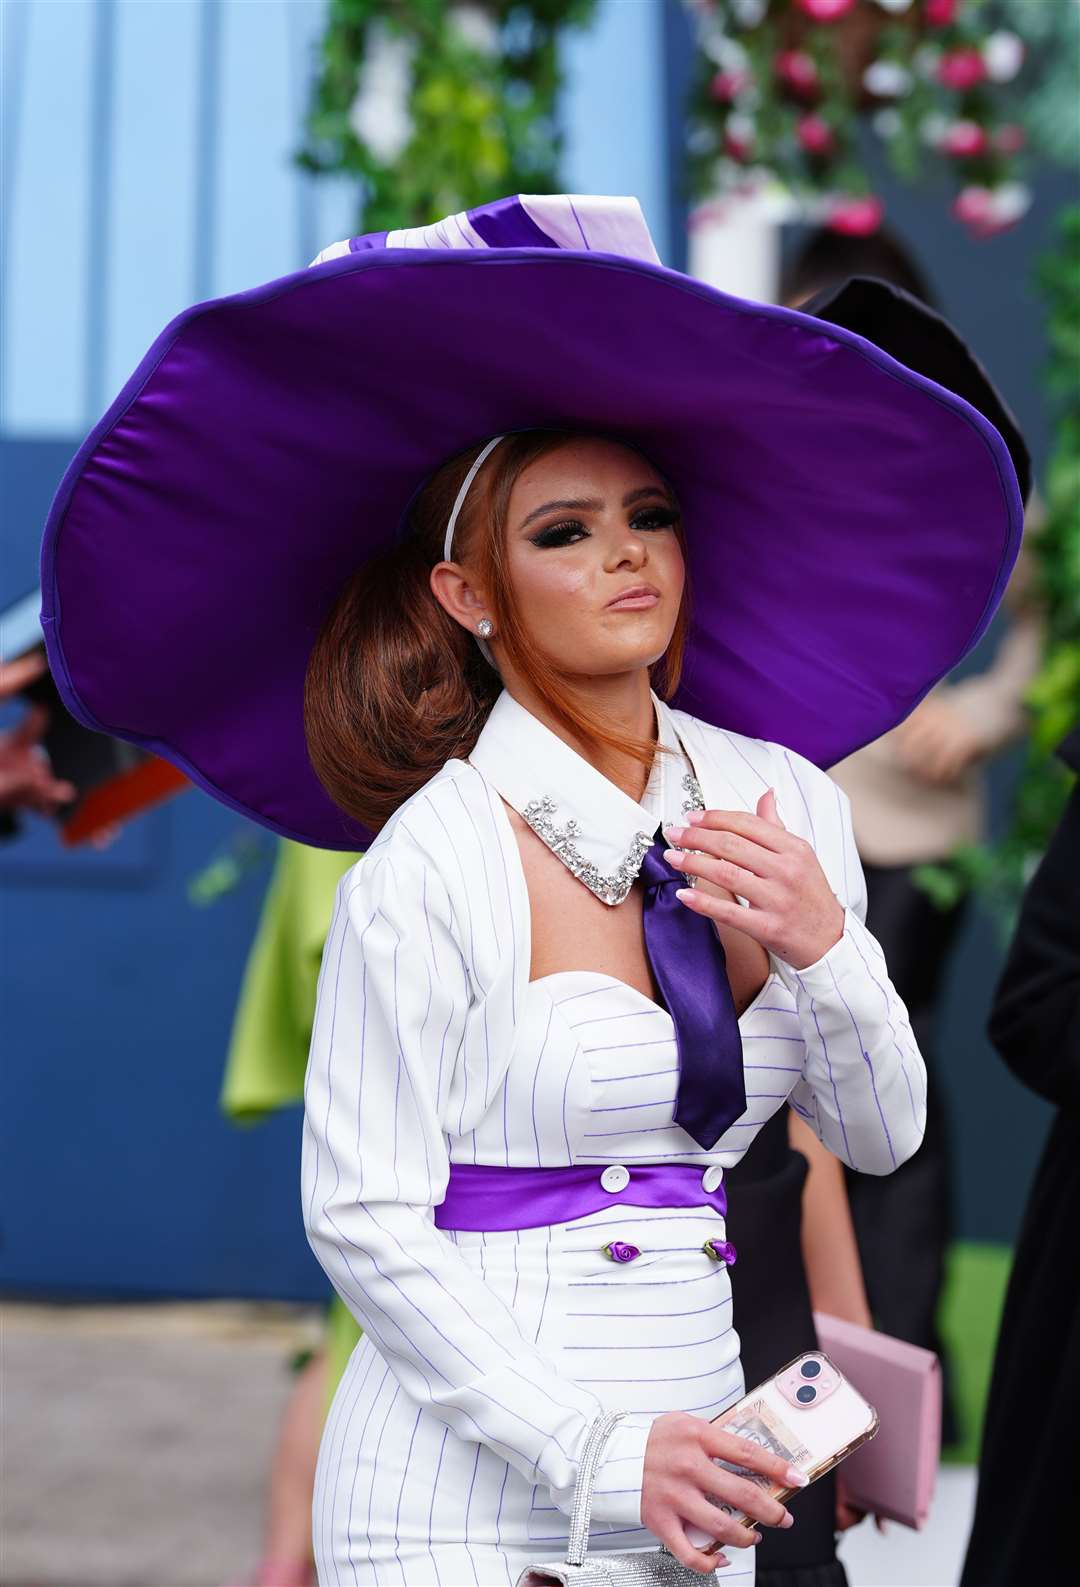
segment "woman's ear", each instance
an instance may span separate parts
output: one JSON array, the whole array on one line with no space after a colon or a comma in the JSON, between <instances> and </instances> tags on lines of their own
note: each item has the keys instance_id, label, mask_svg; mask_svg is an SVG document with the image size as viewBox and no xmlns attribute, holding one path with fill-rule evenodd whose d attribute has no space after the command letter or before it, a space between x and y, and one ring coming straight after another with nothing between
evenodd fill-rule
<instances>
[{"instance_id":1,"label":"woman's ear","mask_svg":"<svg viewBox=\"0 0 1080 1587\"><path fill-rule=\"evenodd\" d=\"M466 569L456 562L441 561L432 568L430 576L430 587L435 598L448 614L471 634L475 634L478 622L485 616L490 617L490 607L484 592L475 585Z\"/></svg>"}]
</instances>

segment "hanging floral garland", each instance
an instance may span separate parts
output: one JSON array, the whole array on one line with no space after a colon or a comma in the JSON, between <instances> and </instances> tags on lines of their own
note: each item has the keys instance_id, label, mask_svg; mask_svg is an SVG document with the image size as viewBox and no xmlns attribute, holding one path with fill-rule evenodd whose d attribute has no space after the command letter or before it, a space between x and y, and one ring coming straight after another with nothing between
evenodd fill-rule
<instances>
[{"instance_id":1,"label":"hanging floral garland","mask_svg":"<svg viewBox=\"0 0 1080 1587\"><path fill-rule=\"evenodd\" d=\"M995 16L996 0L683 0L695 17L699 54L690 107L689 178L693 196L711 201L695 217L725 209L725 196L773 193L793 196L816 219L842 232L865 235L877 229L883 217L882 199L873 192L858 153L861 124L868 121L900 175L914 179L927 157L946 168L954 187L951 212L975 237L986 238L1015 224L1030 206L1030 191L1022 179L1027 131L1022 118L1018 80L1028 52L1020 35Z\"/></svg>"},{"instance_id":2,"label":"hanging floral garland","mask_svg":"<svg viewBox=\"0 0 1080 1587\"><path fill-rule=\"evenodd\" d=\"M361 179L364 229L377 230L426 224L446 214L512 193L555 190L561 139L554 112L559 79L557 41L560 29L589 23L597 0L331 0L317 79L299 163L311 171L350 173Z\"/></svg>"}]
</instances>

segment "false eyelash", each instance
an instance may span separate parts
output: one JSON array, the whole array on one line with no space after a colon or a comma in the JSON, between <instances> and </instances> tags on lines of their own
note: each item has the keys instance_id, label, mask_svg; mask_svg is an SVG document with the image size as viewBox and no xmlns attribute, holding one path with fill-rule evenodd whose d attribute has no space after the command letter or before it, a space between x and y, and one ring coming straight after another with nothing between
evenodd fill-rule
<instances>
[{"instance_id":1,"label":"false eyelash","mask_svg":"<svg viewBox=\"0 0 1080 1587\"><path fill-rule=\"evenodd\" d=\"M546 548L567 543L564 538L566 532L576 530L587 531L580 520L563 520L540 531L537 535L530 537L532 543L540 548ZM647 516L652 517L655 521L645 527L652 529L661 529L670 527L678 521L680 514L668 508L651 508L639 513L634 520Z\"/></svg>"}]
</instances>

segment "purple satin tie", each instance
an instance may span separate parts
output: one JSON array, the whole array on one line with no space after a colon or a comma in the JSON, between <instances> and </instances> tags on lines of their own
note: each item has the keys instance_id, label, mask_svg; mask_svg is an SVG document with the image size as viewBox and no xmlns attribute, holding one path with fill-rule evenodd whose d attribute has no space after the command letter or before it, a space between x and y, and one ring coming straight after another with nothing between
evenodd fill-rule
<instances>
[{"instance_id":1,"label":"purple satin tie","mask_svg":"<svg viewBox=\"0 0 1080 1587\"><path fill-rule=\"evenodd\" d=\"M692 912L675 897L676 890L688 885L683 874L674 870L662 856L668 845L660 829L644 859L640 875L645 885L644 928L646 950L659 988L675 1027L679 1058L679 1081L674 1119L707 1151L746 1110L741 1036L726 966L726 954L710 919Z\"/></svg>"}]
</instances>

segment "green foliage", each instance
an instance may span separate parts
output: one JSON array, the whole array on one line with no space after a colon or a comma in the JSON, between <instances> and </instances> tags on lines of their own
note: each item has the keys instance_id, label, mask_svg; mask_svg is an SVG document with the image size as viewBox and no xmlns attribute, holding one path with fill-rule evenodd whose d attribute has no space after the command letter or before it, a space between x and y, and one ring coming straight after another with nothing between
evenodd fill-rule
<instances>
[{"instance_id":1,"label":"green foliage","mask_svg":"<svg viewBox=\"0 0 1080 1587\"><path fill-rule=\"evenodd\" d=\"M489 0L484 4L451 4L449 0L332 0L322 56L299 163L314 172L352 173L359 179L364 230L371 231L421 225L515 192L555 192L562 139L554 114L559 81L558 38L561 28L583 26L591 20L597 0ZM400 85L400 140L377 146L357 112L358 96L378 90L364 70L366 62L377 76L385 40L394 40L402 58Z\"/></svg>"}]
</instances>

